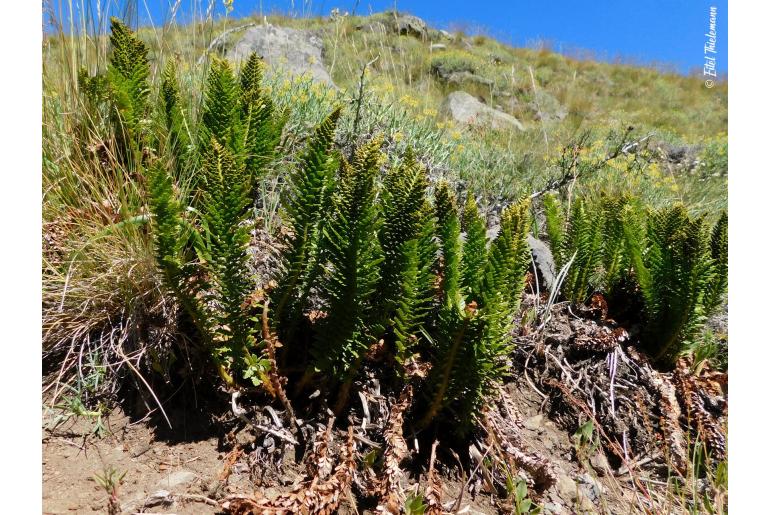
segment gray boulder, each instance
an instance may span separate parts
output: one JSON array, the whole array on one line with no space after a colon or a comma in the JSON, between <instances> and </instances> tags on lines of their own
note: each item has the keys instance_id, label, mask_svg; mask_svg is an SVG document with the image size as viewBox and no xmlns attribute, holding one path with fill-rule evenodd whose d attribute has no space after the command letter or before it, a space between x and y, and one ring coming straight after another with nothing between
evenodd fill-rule
<instances>
[{"instance_id":1,"label":"gray boulder","mask_svg":"<svg viewBox=\"0 0 770 515\"><path fill-rule=\"evenodd\" d=\"M421 18L411 15L399 13L395 13L396 23L396 27L399 34L420 37L424 37L427 33L428 26Z\"/></svg>"},{"instance_id":2,"label":"gray boulder","mask_svg":"<svg viewBox=\"0 0 770 515\"><path fill-rule=\"evenodd\" d=\"M444 101L441 108L443 115L461 124L472 125L483 125L488 126L494 129L515 128L520 130L524 130L523 125L514 117L506 113L494 109L484 104L473 96L463 91L457 91L448 95Z\"/></svg>"},{"instance_id":3,"label":"gray boulder","mask_svg":"<svg viewBox=\"0 0 770 515\"><path fill-rule=\"evenodd\" d=\"M247 58L252 52L256 52L263 57L266 63L277 69L282 69L292 75L309 74L313 79L326 84L333 85L331 78L323 63L322 55L323 45L321 37L313 31L299 30L269 25L261 25L247 30L240 39L228 53L228 59L237 62Z\"/></svg>"},{"instance_id":4,"label":"gray boulder","mask_svg":"<svg viewBox=\"0 0 770 515\"><path fill-rule=\"evenodd\" d=\"M369 17L367 22L357 27L360 30L378 33L385 29L390 32L426 39L429 31L427 24L419 17L391 10L384 12L375 14Z\"/></svg>"}]
</instances>

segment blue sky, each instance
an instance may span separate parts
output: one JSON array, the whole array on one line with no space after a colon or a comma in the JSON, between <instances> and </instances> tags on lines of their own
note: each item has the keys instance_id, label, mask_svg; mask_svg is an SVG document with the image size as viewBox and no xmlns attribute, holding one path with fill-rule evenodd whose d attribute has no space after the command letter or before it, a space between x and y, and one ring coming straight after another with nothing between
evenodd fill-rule
<instances>
[{"instance_id":1,"label":"blue sky","mask_svg":"<svg viewBox=\"0 0 770 515\"><path fill-rule=\"evenodd\" d=\"M463 28L467 33L481 32L517 46L533 45L538 41L549 41L551 49L574 54L587 49L595 58L611 61L619 58L628 62L664 65L683 73L702 68L710 6L717 7L717 72L721 78L727 74L727 0L588 0L580 2L563 0L539 1L504 0L484 1L452 0L402 0L395 3L391 0L234 0L232 16L293 11L297 15L328 15L332 8L363 14L385 10L393 6L421 17L437 28ZM166 20L172 0L138 0L140 22L146 23L150 16L156 25ZM178 19L182 20L191 16L195 4L199 12L206 9L211 0L182 0ZM215 14L224 13L223 0L215 0ZM128 0L101 0L114 6L123 6ZM97 0L74 0L75 3L95 4ZM61 0L51 0L56 4Z\"/></svg>"}]
</instances>

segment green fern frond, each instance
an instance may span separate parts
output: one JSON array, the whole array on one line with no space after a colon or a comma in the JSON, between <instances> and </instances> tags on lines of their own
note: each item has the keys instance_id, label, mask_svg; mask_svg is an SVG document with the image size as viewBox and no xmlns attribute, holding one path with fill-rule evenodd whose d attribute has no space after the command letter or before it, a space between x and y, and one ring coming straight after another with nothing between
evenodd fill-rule
<instances>
[{"instance_id":1,"label":"green fern frond","mask_svg":"<svg viewBox=\"0 0 770 515\"><path fill-rule=\"evenodd\" d=\"M609 195L603 194L600 201L603 223L603 236L602 251L603 273L602 281L605 291L611 291L627 275L631 267L628 250L625 243L624 228L624 212L628 209L635 209L632 198L628 195Z\"/></svg>"},{"instance_id":2,"label":"green fern frond","mask_svg":"<svg viewBox=\"0 0 770 515\"><path fill-rule=\"evenodd\" d=\"M524 287L525 277L530 264L530 250L526 240L527 235L530 229L531 221L529 210L529 201L521 201L506 208L501 215L500 230L490 248L488 261L485 270L481 292L482 306L496 302L495 298L500 294L509 304L508 308L512 311L517 310L520 303L520 298Z\"/></svg>"},{"instance_id":3,"label":"green fern frond","mask_svg":"<svg viewBox=\"0 0 770 515\"><path fill-rule=\"evenodd\" d=\"M642 339L655 360L671 364L687 343L703 325L706 315L705 298L708 286L714 275L709 244L709 235L702 218L693 219L681 204L649 213L644 244L640 245L632 241L630 246L633 250L633 262L645 303L645 324ZM629 238L638 237L631 231L626 231Z\"/></svg>"},{"instance_id":4,"label":"green fern frond","mask_svg":"<svg viewBox=\"0 0 770 515\"><path fill-rule=\"evenodd\" d=\"M570 257L566 257L564 228L566 223L562 212L562 208L558 200L555 195L548 193L543 198L543 204L546 227L546 232L548 236L555 266L559 269L563 268L568 258Z\"/></svg>"},{"instance_id":5,"label":"green fern frond","mask_svg":"<svg viewBox=\"0 0 770 515\"><path fill-rule=\"evenodd\" d=\"M226 60L215 58L211 64L205 87L199 138L202 155L206 153L212 140L216 140L218 144L229 148L232 153L239 157L243 150L243 144L239 116L239 86L231 66Z\"/></svg>"},{"instance_id":6,"label":"green fern frond","mask_svg":"<svg viewBox=\"0 0 770 515\"><path fill-rule=\"evenodd\" d=\"M305 302L311 286L316 277L318 262L318 248L323 218L327 215L324 211L333 188L334 170L337 165L337 159L333 151L334 133L341 111L338 107L317 127L306 149L300 157L298 167L289 177L289 183L284 201L286 216L285 222L292 234L282 255L282 271L273 298L273 315L279 322L279 329L286 334L297 322L305 306Z\"/></svg>"},{"instance_id":7,"label":"green fern frond","mask_svg":"<svg viewBox=\"0 0 770 515\"><path fill-rule=\"evenodd\" d=\"M707 317L724 303L724 297L728 287L728 217L727 212L723 212L712 230L710 242L710 251L713 269L713 276L707 287L704 302L704 307Z\"/></svg>"},{"instance_id":8,"label":"green fern frond","mask_svg":"<svg viewBox=\"0 0 770 515\"><path fill-rule=\"evenodd\" d=\"M240 100L241 110L240 119L244 141L243 146L246 156L246 169L254 180L264 173L264 167L274 158L275 150L280 140L283 128L288 117L282 113L276 113L272 100L260 90L264 69L263 60L254 52L249 57L240 74Z\"/></svg>"},{"instance_id":9,"label":"green fern frond","mask_svg":"<svg viewBox=\"0 0 770 515\"><path fill-rule=\"evenodd\" d=\"M460 274L462 257L462 246L460 238L460 223L454 195L450 190L446 181L441 181L437 187L435 195L436 228L442 259L441 273L442 277L443 303L451 307L462 309L464 304L462 293L460 289Z\"/></svg>"},{"instance_id":10,"label":"green fern frond","mask_svg":"<svg viewBox=\"0 0 770 515\"><path fill-rule=\"evenodd\" d=\"M424 202L428 183L426 169L417 162L412 150L408 148L402 164L389 170L385 177L381 198L382 212L382 227L379 233L379 239L383 254L383 260L379 290L381 309L385 318L389 317L394 306L401 294L400 278L403 273L407 258L403 246L416 237L420 226L421 208ZM417 267L417 254L414 254L414 266Z\"/></svg>"},{"instance_id":11,"label":"green fern frond","mask_svg":"<svg viewBox=\"0 0 770 515\"><path fill-rule=\"evenodd\" d=\"M465 233L465 241L463 247L461 273L461 285L469 299L478 300L487 258L486 224L479 212L475 197L470 191L467 196L462 219L462 228Z\"/></svg>"},{"instance_id":12,"label":"green fern frond","mask_svg":"<svg viewBox=\"0 0 770 515\"><path fill-rule=\"evenodd\" d=\"M164 68L160 91L161 108L166 128L168 132L168 144L171 150L172 155L176 157L176 165L179 166L183 160L189 144L189 137L182 107L178 83L176 73L176 67L173 60L169 60Z\"/></svg>"},{"instance_id":13,"label":"green fern frond","mask_svg":"<svg viewBox=\"0 0 770 515\"><path fill-rule=\"evenodd\" d=\"M203 175L204 185L201 209L209 260L208 267L211 278L214 300L219 307L217 339L220 343L219 353L226 357L231 358L237 367L241 365L240 360L251 343L251 328L241 307L252 287L247 265L248 257L249 229L246 223L251 203L249 196L251 188L243 166L227 148L212 138L209 148L203 158Z\"/></svg>"},{"instance_id":14,"label":"green fern frond","mask_svg":"<svg viewBox=\"0 0 770 515\"><path fill-rule=\"evenodd\" d=\"M125 160L141 150L143 134L140 129L140 124L147 114L149 90L149 69L148 48L131 30L114 16L111 20L111 33L110 38L111 50L107 72L107 79L110 84L110 94L114 108L116 132L121 159Z\"/></svg>"},{"instance_id":15,"label":"green fern frond","mask_svg":"<svg viewBox=\"0 0 770 515\"><path fill-rule=\"evenodd\" d=\"M380 329L372 326L372 301L379 279L379 266L382 260L377 234L378 226L374 181L383 159L380 151L381 139L377 138L356 150L352 163L343 163L333 199L333 211L330 221L324 226L322 243L327 272L321 280L321 290L327 315L323 322L316 345L310 351L317 369L327 371L338 379L348 381L355 373L363 355Z\"/></svg>"},{"instance_id":16,"label":"green fern frond","mask_svg":"<svg viewBox=\"0 0 770 515\"><path fill-rule=\"evenodd\" d=\"M565 255L575 253L575 258L570 268L563 286L563 292L566 298L575 303L582 303L587 299L597 282L596 272L602 260L603 228L603 221L600 208L577 198L573 203L564 245L566 250Z\"/></svg>"}]
</instances>

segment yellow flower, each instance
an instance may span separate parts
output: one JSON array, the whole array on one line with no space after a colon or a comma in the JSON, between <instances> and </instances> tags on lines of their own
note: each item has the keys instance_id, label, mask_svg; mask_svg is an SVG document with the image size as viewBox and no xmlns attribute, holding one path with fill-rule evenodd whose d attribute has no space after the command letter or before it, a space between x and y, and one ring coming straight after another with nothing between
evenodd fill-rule
<instances>
[{"instance_id":1,"label":"yellow flower","mask_svg":"<svg viewBox=\"0 0 770 515\"><path fill-rule=\"evenodd\" d=\"M432 117L436 116L437 112L435 109L430 108L427 108L423 109L423 115L427 116L428 117Z\"/></svg>"},{"instance_id":2,"label":"yellow flower","mask_svg":"<svg viewBox=\"0 0 770 515\"><path fill-rule=\"evenodd\" d=\"M437 124L437 128L440 129L444 129L446 127L446 123L444 122L438 122Z\"/></svg>"},{"instance_id":3,"label":"yellow flower","mask_svg":"<svg viewBox=\"0 0 770 515\"><path fill-rule=\"evenodd\" d=\"M451 134L451 138L456 141L457 139L458 141L461 137L461 135L460 131L456 130L453 130Z\"/></svg>"},{"instance_id":4,"label":"yellow flower","mask_svg":"<svg viewBox=\"0 0 770 515\"><path fill-rule=\"evenodd\" d=\"M393 134L393 140L397 143L401 142L404 138L404 136L402 132L400 131L398 131Z\"/></svg>"},{"instance_id":5,"label":"yellow flower","mask_svg":"<svg viewBox=\"0 0 770 515\"><path fill-rule=\"evenodd\" d=\"M463 144L459 144L456 146L456 150L458 153L463 151L465 148Z\"/></svg>"}]
</instances>

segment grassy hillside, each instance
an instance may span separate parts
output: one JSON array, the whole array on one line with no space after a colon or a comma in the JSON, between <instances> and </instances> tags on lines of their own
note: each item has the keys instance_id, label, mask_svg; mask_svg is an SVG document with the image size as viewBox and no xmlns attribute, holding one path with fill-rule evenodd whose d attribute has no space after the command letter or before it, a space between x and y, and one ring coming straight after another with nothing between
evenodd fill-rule
<instances>
[{"instance_id":1,"label":"grassy hillside","mask_svg":"<svg viewBox=\"0 0 770 515\"><path fill-rule=\"evenodd\" d=\"M563 149L576 146L589 169L602 169L581 181L579 187L610 187L622 178L625 186L658 205L681 199L697 211L710 212L726 207L727 149L727 82L707 90L700 77L666 73L650 68L566 57L547 49L513 48L485 36L447 35L429 28L427 38L358 29L373 23L390 23L391 13L372 16L301 19L267 16L267 23L319 31L324 41L324 61L346 102L356 96L360 73L366 63L372 63L367 70L364 93L375 108L390 119L387 128L395 144L408 139L433 163L435 170L466 180L472 189L485 196L496 191L504 200L536 191L566 173L560 166ZM146 28L140 31L159 61L170 55L179 61L188 85L201 80L198 62L207 55L224 53L244 32L237 27L265 21L249 18L160 28ZM460 128L442 117L440 106L447 93L462 88L495 107L513 115L525 125L526 132ZM645 138L644 151L603 162L630 126L629 141ZM90 66L104 60L106 49L104 40L83 46ZM314 94L301 92L304 86L281 84L276 96L314 100ZM55 37L48 40L43 54L60 63ZM689 160L685 166L667 159L670 152L684 149ZM465 72L466 80L449 82L441 77L453 72ZM209 42L223 34L219 45L209 53Z\"/></svg>"}]
</instances>

